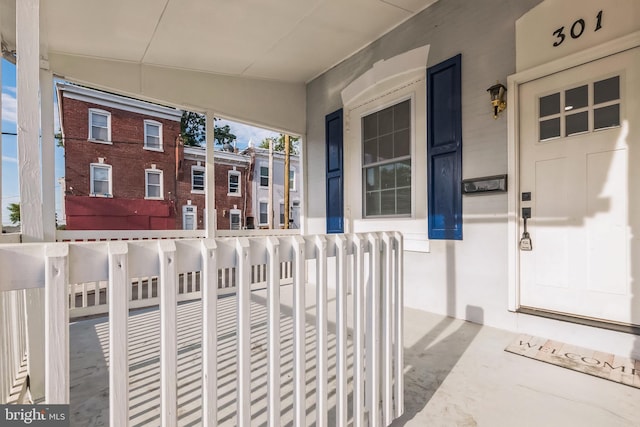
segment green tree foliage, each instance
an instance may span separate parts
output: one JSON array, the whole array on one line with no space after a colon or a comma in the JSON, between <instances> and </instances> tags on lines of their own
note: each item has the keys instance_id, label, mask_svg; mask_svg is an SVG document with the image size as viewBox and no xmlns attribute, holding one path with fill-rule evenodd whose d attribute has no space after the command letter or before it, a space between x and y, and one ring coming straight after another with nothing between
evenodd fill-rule
<instances>
[{"instance_id":1,"label":"green tree foliage","mask_svg":"<svg viewBox=\"0 0 640 427\"><path fill-rule=\"evenodd\" d=\"M12 203L8 205L8 209L10 214L9 219L13 225L20 222L20 204L18 203Z\"/></svg>"},{"instance_id":2,"label":"green tree foliage","mask_svg":"<svg viewBox=\"0 0 640 427\"><path fill-rule=\"evenodd\" d=\"M284 152L285 150L284 134L280 134L274 141L273 150L276 152ZM295 155L299 154L299 142L300 138L296 137L290 136L290 147L289 154ZM270 139L266 138L260 143L259 148L263 148L268 149L269 147L269 140Z\"/></svg>"},{"instance_id":3,"label":"green tree foliage","mask_svg":"<svg viewBox=\"0 0 640 427\"><path fill-rule=\"evenodd\" d=\"M205 145L206 139L206 130L205 132L206 119L204 115L199 113L184 111L181 120L181 133L185 146L194 146L201 147ZM221 127L214 124L214 137L215 141L218 145L231 144L237 139L236 135L232 133L229 124Z\"/></svg>"}]
</instances>

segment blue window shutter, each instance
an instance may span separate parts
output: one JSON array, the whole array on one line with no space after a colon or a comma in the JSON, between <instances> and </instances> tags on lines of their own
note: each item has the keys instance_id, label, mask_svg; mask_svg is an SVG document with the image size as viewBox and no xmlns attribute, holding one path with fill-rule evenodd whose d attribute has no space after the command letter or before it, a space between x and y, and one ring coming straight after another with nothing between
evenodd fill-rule
<instances>
[{"instance_id":1,"label":"blue window shutter","mask_svg":"<svg viewBox=\"0 0 640 427\"><path fill-rule=\"evenodd\" d=\"M341 109L326 116L325 120L326 150L326 227L327 233L344 233L343 204L343 110Z\"/></svg>"},{"instance_id":2,"label":"blue window shutter","mask_svg":"<svg viewBox=\"0 0 640 427\"><path fill-rule=\"evenodd\" d=\"M445 239L462 240L462 194L461 190L462 170L462 137L461 114L461 54L427 69L427 146L428 168L428 231L429 239Z\"/></svg>"}]
</instances>

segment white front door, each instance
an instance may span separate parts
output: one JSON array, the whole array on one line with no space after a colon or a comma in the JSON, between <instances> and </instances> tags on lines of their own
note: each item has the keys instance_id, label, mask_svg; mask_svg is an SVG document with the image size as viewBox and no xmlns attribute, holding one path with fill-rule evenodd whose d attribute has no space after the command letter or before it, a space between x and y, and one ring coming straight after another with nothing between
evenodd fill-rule
<instances>
[{"instance_id":1,"label":"white front door","mask_svg":"<svg viewBox=\"0 0 640 427\"><path fill-rule=\"evenodd\" d=\"M523 84L520 88L519 136L520 142L520 235L524 232L521 208L531 208L531 218L526 222L532 245L532 251L520 251L520 306L577 316L629 324L640 324L640 309L634 306L633 296L640 297L640 271L640 48L636 48Z\"/></svg>"}]
</instances>

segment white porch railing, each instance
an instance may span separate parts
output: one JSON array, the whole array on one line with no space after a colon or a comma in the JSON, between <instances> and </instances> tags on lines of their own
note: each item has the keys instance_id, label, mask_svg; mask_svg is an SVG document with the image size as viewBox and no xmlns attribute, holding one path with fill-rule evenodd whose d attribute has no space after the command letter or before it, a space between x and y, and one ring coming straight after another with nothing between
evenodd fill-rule
<instances>
[{"instance_id":1,"label":"white porch railing","mask_svg":"<svg viewBox=\"0 0 640 427\"><path fill-rule=\"evenodd\" d=\"M24 291L15 290L11 291L0 292L0 403L9 402L15 403L22 382L20 373L25 369L27 348L26 335L26 316Z\"/></svg>"},{"instance_id":2,"label":"white porch railing","mask_svg":"<svg viewBox=\"0 0 640 427\"><path fill-rule=\"evenodd\" d=\"M290 274L293 288L293 418L295 426L307 426L305 330L308 322L305 295L308 277L315 277L316 300L315 304L316 426L328 425L328 384L335 383L336 425L345 426L351 417L355 426L388 425L403 412L402 236L394 232L351 235L288 236L284 237L128 241L0 245L0 293L44 286L46 295L45 332L46 361L45 398L46 403L69 403L69 312L77 307L70 300L69 284L82 284L72 295L89 300L89 283L93 283L94 301L103 293L109 316L109 411L111 426L129 425L128 312L133 305L132 291L145 295L139 278L155 278L160 314L161 421L163 426L175 426L177 422L177 344L176 319L177 303L184 294L202 297L202 425L217 425L217 301L222 272L228 271L236 292L237 376L236 425L249 426L251 419L251 340L250 309L251 283L258 278L267 286L267 407L269 426L280 425L281 354L280 325L281 312L280 289L284 270ZM329 318L335 318L336 349L334 378L328 378L329 367L327 338ZM336 288L336 313L328 313L328 285ZM348 347L353 350L353 371L347 368ZM353 290L353 307L347 307L348 288ZM350 410L347 402L350 388L354 399ZM328 269L328 258L335 258L335 268ZM353 311L353 322L349 323L349 310ZM180 286L188 291L180 295Z\"/></svg>"}]
</instances>

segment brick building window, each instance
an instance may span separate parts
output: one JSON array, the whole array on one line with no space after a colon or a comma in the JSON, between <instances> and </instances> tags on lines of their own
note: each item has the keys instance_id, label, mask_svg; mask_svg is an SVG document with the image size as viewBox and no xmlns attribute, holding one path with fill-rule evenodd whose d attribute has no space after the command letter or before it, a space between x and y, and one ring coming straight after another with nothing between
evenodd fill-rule
<instances>
[{"instance_id":1,"label":"brick building window","mask_svg":"<svg viewBox=\"0 0 640 427\"><path fill-rule=\"evenodd\" d=\"M150 150L159 151L163 151L162 130L162 123L156 121L150 120L144 120L144 148Z\"/></svg>"},{"instance_id":2,"label":"brick building window","mask_svg":"<svg viewBox=\"0 0 640 427\"><path fill-rule=\"evenodd\" d=\"M269 185L269 168L265 166L261 166L260 169L260 186L264 187L268 187Z\"/></svg>"},{"instance_id":3,"label":"brick building window","mask_svg":"<svg viewBox=\"0 0 640 427\"><path fill-rule=\"evenodd\" d=\"M145 199L163 199L163 171L156 169L146 169L145 172Z\"/></svg>"},{"instance_id":4,"label":"brick building window","mask_svg":"<svg viewBox=\"0 0 640 427\"><path fill-rule=\"evenodd\" d=\"M96 142L111 143L111 114L107 111L96 109L89 109L89 134L88 139Z\"/></svg>"},{"instance_id":5,"label":"brick building window","mask_svg":"<svg viewBox=\"0 0 640 427\"><path fill-rule=\"evenodd\" d=\"M237 209L231 209L230 212L230 229L233 230L240 230L241 226L241 211Z\"/></svg>"},{"instance_id":6,"label":"brick building window","mask_svg":"<svg viewBox=\"0 0 640 427\"><path fill-rule=\"evenodd\" d=\"M228 196L241 196L241 175L239 171L233 170L228 172Z\"/></svg>"},{"instance_id":7,"label":"brick building window","mask_svg":"<svg viewBox=\"0 0 640 427\"><path fill-rule=\"evenodd\" d=\"M268 203L266 202L260 202L259 205L259 225L267 225L268 223Z\"/></svg>"},{"instance_id":8,"label":"brick building window","mask_svg":"<svg viewBox=\"0 0 640 427\"><path fill-rule=\"evenodd\" d=\"M191 178L192 188L191 193L204 193L205 189L205 168L200 166L192 166L191 171Z\"/></svg>"},{"instance_id":9,"label":"brick building window","mask_svg":"<svg viewBox=\"0 0 640 427\"><path fill-rule=\"evenodd\" d=\"M112 197L112 166L102 163L92 163L90 166L90 196L107 197Z\"/></svg>"},{"instance_id":10,"label":"brick building window","mask_svg":"<svg viewBox=\"0 0 640 427\"><path fill-rule=\"evenodd\" d=\"M280 203L280 213L279 217L280 221L280 225L284 225L285 223L285 212L284 203Z\"/></svg>"}]
</instances>

